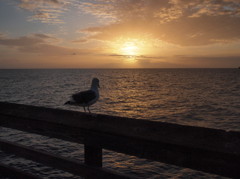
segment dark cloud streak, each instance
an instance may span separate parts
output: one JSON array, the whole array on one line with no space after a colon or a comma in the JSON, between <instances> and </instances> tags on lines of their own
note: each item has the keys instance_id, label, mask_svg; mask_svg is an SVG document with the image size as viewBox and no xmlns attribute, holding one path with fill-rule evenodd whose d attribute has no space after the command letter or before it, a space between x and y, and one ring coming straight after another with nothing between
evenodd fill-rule
<instances>
[{"instance_id":1,"label":"dark cloud streak","mask_svg":"<svg viewBox=\"0 0 240 179\"><path fill-rule=\"evenodd\" d=\"M9 47L14 48L15 48L21 52L28 53L32 53L44 55L51 55L55 56L66 55L78 54L80 55L87 54L96 53L96 50L84 49L69 48L60 46L54 44L54 42L58 41L58 39L49 35L45 34L31 34L33 35L19 37L17 38L9 38L4 36L0 36L0 45Z\"/></svg>"}]
</instances>

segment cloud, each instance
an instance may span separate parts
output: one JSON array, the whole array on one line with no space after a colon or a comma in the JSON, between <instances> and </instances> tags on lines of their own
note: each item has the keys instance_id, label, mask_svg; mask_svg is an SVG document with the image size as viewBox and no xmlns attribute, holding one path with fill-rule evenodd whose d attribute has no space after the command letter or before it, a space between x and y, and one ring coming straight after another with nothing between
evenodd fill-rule
<instances>
[{"instance_id":1,"label":"cloud","mask_svg":"<svg viewBox=\"0 0 240 179\"><path fill-rule=\"evenodd\" d=\"M61 46L55 45L56 42L60 42L58 41L60 40L47 34L31 34L31 35L19 37L17 38L11 38L3 36L0 36L0 45L7 47L10 47L16 49L21 52L26 53L38 54L45 55L59 56L66 55L75 55L92 54L97 53L97 49L85 49L69 48Z\"/></svg>"},{"instance_id":2,"label":"cloud","mask_svg":"<svg viewBox=\"0 0 240 179\"><path fill-rule=\"evenodd\" d=\"M5 36L5 34L0 32L0 38L6 37Z\"/></svg>"},{"instance_id":3,"label":"cloud","mask_svg":"<svg viewBox=\"0 0 240 179\"><path fill-rule=\"evenodd\" d=\"M74 43L85 43L89 42L89 40L85 38L83 38L81 39L71 41Z\"/></svg>"},{"instance_id":4,"label":"cloud","mask_svg":"<svg viewBox=\"0 0 240 179\"><path fill-rule=\"evenodd\" d=\"M88 32L88 38L93 39L110 41L116 37L120 36L133 37L141 36L144 34L150 34L152 37L166 42L183 46L195 46L219 43L227 43L240 40L240 0L197 0L193 1L187 0L165 0L161 1L155 0L123 0L125 1L111 0L106 1L100 0L93 0L81 4L81 7L84 12L92 14L102 19L106 18L112 20L109 24L101 26L82 29L82 32Z\"/></svg>"},{"instance_id":5,"label":"cloud","mask_svg":"<svg viewBox=\"0 0 240 179\"><path fill-rule=\"evenodd\" d=\"M81 31L86 33L87 38L79 39L78 42L86 43L89 39L106 40L111 41L114 37L121 36L128 36L132 37L141 36L144 34L149 34L154 38L178 45L187 46L192 46L205 45L217 43L222 43L236 41L240 39L240 31L238 30L240 26L240 0L161 0L90 0L32 0L16 0L19 8L32 12L32 16L28 18L31 22L37 20L43 23L63 23L63 14L66 13L74 7L78 7L80 11L96 16L101 22L104 21L106 25L84 29Z\"/></svg>"},{"instance_id":6,"label":"cloud","mask_svg":"<svg viewBox=\"0 0 240 179\"><path fill-rule=\"evenodd\" d=\"M51 35L43 34L31 34L33 35L19 37L17 38L9 38L5 36L0 37L0 45L2 45L12 47L21 47L32 46L36 45L49 43L52 40L56 40L56 38L49 36Z\"/></svg>"},{"instance_id":7,"label":"cloud","mask_svg":"<svg viewBox=\"0 0 240 179\"><path fill-rule=\"evenodd\" d=\"M105 16L104 18L110 17L116 19L119 21L124 21L127 19L154 19L161 22L165 22L180 18L181 16L195 17L203 15L235 15L240 16L239 6L240 0L197 0L193 1L189 0L164 0L160 1L156 0L126 0L122 1L116 0L105 0L107 1L99 0L88 0L90 1L80 3L82 10L88 13L101 17Z\"/></svg>"},{"instance_id":8,"label":"cloud","mask_svg":"<svg viewBox=\"0 0 240 179\"><path fill-rule=\"evenodd\" d=\"M32 16L30 17L29 18L30 21L35 21L35 20L39 21L43 23L49 23L53 24L60 23L64 23L61 17L64 13L68 11L69 8L75 5L77 1L75 0L17 0L17 6L22 9L32 12Z\"/></svg>"},{"instance_id":9,"label":"cloud","mask_svg":"<svg viewBox=\"0 0 240 179\"><path fill-rule=\"evenodd\" d=\"M126 0L122 1L116 0L105 0L107 1L101 0L89 0L89 1L81 3L81 9L87 13L90 13L99 17L103 18L112 19L116 21L120 21L124 19L141 18L145 18L147 14L147 16L151 16L154 12L153 10L155 10L159 8L169 7L171 5L165 0L161 1L153 0Z\"/></svg>"}]
</instances>

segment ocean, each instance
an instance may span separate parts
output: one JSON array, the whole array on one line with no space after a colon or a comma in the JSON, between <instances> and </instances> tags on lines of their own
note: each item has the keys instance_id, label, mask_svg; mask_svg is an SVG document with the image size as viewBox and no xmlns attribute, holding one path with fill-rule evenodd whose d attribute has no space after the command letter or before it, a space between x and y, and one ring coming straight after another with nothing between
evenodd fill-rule
<instances>
[{"instance_id":1,"label":"ocean","mask_svg":"<svg viewBox=\"0 0 240 179\"><path fill-rule=\"evenodd\" d=\"M12 70L8 70L0 70L0 101L4 101L16 103L25 104L78 111L84 111L81 107L63 105L69 98L71 94L89 88L93 77L99 78L100 82L100 100L90 108L93 113L98 113L119 116L158 121L188 125L222 129L229 131L240 131L240 69L30 69ZM104 150L104 167L142 178L209 178L224 178L215 175L211 175L197 171L164 164L159 162L154 162ZM82 160L83 156L82 145L55 139L50 139L43 136L26 133L20 131L4 128L0 128L0 138L26 145L42 150L58 154L63 156L72 157ZM12 165L33 173L45 178L78 178L69 173L43 166L37 163L13 156L0 151L0 158L2 163Z\"/></svg>"}]
</instances>

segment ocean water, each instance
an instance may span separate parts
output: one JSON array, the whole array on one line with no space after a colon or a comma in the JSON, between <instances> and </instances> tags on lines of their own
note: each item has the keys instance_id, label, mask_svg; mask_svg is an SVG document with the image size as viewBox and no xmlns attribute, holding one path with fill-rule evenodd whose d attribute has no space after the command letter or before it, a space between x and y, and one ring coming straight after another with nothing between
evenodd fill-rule
<instances>
[{"instance_id":1,"label":"ocean water","mask_svg":"<svg viewBox=\"0 0 240 179\"><path fill-rule=\"evenodd\" d=\"M96 77L100 79L100 98L98 102L91 107L91 112L111 115L131 117L139 119L143 119L198 126L222 129L227 130L240 131L240 69L43 69L41 70L0 70L0 101L4 101L31 105L80 111L84 111L81 107L69 106L63 105L68 99L71 94L81 90L85 90L89 88L92 78ZM211 175L200 172L168 165L162 163L150 161L108 151L104 151L104 167L116 170L123 173L137 176L141 178L197 178L224 178L217 176ZM22 132L5 128L0 128L0 137L7 140L16 142L43 150L69 157L73 157L82 160L83 154L82 149L82 145ZM0 151L0 156L1 162L28 170L42 177L49 178L75 178L71 174L58 170L52 169L48 167L10 155Z\"/></svg>"}]
</instances>

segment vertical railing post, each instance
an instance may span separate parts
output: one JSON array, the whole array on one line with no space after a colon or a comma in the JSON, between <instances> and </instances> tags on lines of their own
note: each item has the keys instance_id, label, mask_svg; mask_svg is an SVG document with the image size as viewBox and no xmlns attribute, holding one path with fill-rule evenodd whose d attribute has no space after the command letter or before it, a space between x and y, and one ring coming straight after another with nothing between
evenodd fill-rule
<instances>
[{"instance_id":1,"label":"vertical railing post","mask_svg":"<svg viewBox=\"0 0 240 179\"><path fill-rule=\"evenodd\" d=\"M95 167L102 167L102 149L101 147L97 147L87 143L85 143L84 146L84 157L85 161L84 161L86 165L92 166Z\"/></svg>"}]
</instances>

